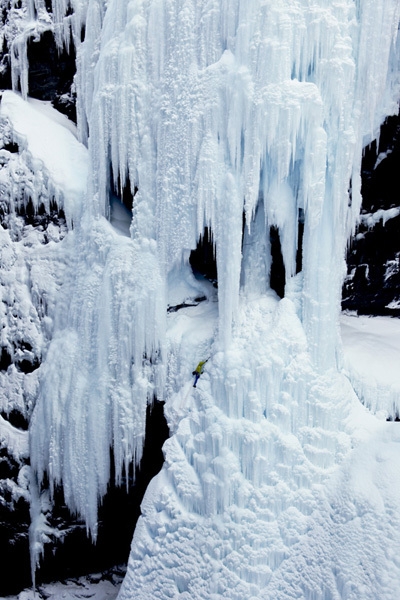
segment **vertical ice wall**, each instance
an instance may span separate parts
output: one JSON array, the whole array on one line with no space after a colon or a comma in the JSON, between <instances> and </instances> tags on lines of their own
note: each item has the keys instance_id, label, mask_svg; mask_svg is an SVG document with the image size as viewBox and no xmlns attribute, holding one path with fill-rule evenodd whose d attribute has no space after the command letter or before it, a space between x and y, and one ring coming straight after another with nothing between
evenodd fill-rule
<instances>
[{"instance_id":1,"label":"vertical ice wall","mask_svg":"<svg viewBox=\"0 0 400 600\"><path fill-rule=\"evenodd\" d=\"M360 204L360 165L362 146L375 135L382 117L397 108L386 82L392 75L398 15L397 3L384 4L339 2L332 7L329 2L250 2L200 3L182 2L111 2L101 22L99 2L89 2L89 12L88 33L80 55L81 128L88 121L94 173L94 195L98 212L106 215L110 177L139 189L135 202L132 226L133 239L147 237L157 243L157 260L168 268L181 260L182 250L193 248L205 225L211 226L217 250L221 337L227 344L239 297L243 212L249 229L260 200L265 206L265 237L270 226L279 227L287 279L295 273L298 209L305 213L303 321L315 359L322 365L334 364L336 316L338 309L346 239L358 216Z\"/></svg>"},{"instance_id":2,"label":"vertical ice wall","mask_svg":"<svg viewBox=\"0 0 400 600\"><path fill-rule=\"evenodd\" d=\"M206 225L211 228L216 248L218 275L219 327L217 347L222 351L221 373L229 372L229 351L241 301L268 292L270 263L269 230L272 225L279 230L288 288L294 288L299 210L304 216L303 274L296 281L299 313L312 366L322 370L336 365L337 324L346 240L358 217L360 202L360 165L362 148L375 134L384 116L397 110L399 6L397 0L286 1L109 0L88 0L85 42L78 49L78 117L82 140L87 136L91 162L86 211L77 231L76 262L59 308L58 327L43 370L41 393L32 424L32 462L41 477L46 470L53 481L63 483L68 504L83 515L94 534L96 530L96 507L109 478L109 446L114 446L118 478L124 465L140 459L144 428L145 403L155 394L163 395L168 272L183 265ZM129 239L117 234L107 222L112 184L136 188ZM247 406L250 387L219 389L219 380L212 385L212 399L223 402L226 416L238 416L238 402ZM268 382L277 395L289 358L285 355ZM306 402L306 386L299 386L297 402ZM62 15L65 5L54 3ZM243 214L246 226L243 247Z\"/></svg>"}]
</instances>

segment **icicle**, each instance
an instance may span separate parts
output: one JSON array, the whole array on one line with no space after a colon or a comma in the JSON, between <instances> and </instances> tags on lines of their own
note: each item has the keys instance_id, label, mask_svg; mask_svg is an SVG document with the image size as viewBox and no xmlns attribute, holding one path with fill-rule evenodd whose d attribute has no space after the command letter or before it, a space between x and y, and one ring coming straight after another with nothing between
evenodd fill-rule
<instances>
[{"instance_id":1,"label":"icicle","mask_svg":"<svg viewBox=\"0 0 400 600\"><path fill-rule=\"evenodd\" d=\"M265 294L269 287L269 278L271 265L270 242L266 227L264 207L263 201L260 201L255 214L254 221L245 226L243 244L243 256L241 272L241 284L246 294L259 296Z\"/></svg>"},{"instance_id":2,"label":"icicle","mask_svg":"<svg viewBox=\"0 0 400 600\"><path fill-rule=\"evenodd\" d=\"M15 91L21 90L22 96L26 101L28 93L28 70L27 47L27 36L25 32L14 39L11 48L11 63L12 85L12 89Z\"/></svg>"}]
</instances>

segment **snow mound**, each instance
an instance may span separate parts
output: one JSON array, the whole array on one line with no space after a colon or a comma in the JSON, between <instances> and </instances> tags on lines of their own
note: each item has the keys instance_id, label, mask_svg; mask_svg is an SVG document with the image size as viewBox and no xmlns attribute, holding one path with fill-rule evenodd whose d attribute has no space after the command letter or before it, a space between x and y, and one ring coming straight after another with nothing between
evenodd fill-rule
<instances>
[{"instance_id":1,"label":"snow mound","mask_svg":"<svg viewBox=\"0 0 400 600\"><path fill-rule=\"evenodd\" d=\"M344 367L361 401L374 413L384 411L385 416L393 418L400 415L400 379L399 375L400 353L400 321L394 318L386 317L376 317L372 318L360 316L356 317L343 315L341 319L341 327L344 350Z\"/></svg>"},{"instance_id":2,"label":"snow mound","mask_svg":"<svg viewBox=\"0 0 400 600\"><path fill-rule=\"evenodd\" d=\"M80 216L86 189L88 170L88 156L87 149L77 141L76 137L59 113L45 103L25 101L16 93L9 91L4 91L1 96L0 111L0 119L7 120L10 124L12 132L12 140L19 146L28 166L34 174L33 184L26 196L25 201L31 199L36 211L43 200L41 193L43 186L46 190L45 207L49 213L49 203L53 198L60 208L64 209L69 224L77 222Z\"/></svg>"},{"instance_id":3,"label":"snow mound","mask_svg":"<svg viewBox=\"0 0 400 600\"><path fill-rule=\"evenodd\" d=\"M193 599L228 598L232 600L297 598L390 600L395 596L400 577L400 565L396 557L400 548L398 504L400 488L393 474L398 467L400 434L396 424L377 419L360 405L346 377L332 370L318 375L312 367L303 330L290 300L279 301L272 295L268 298L243 304L229 354L220 353L214 343L211 347L212 356L195 390L187 383L167 401L166 413L174 434L164 445L165 465L149 486L142 504L142 514L135 532L128 569L119 597L123 600L171 597ZM180 330L180 352L177 335L173 335L176 356L189 356L200 347L200 338L193 337L191 329L184 330L189 311L193 320L202 305L174 314L173 331ZM204 342L210 339L204 332Z\"/></svg>"}]
</instances>

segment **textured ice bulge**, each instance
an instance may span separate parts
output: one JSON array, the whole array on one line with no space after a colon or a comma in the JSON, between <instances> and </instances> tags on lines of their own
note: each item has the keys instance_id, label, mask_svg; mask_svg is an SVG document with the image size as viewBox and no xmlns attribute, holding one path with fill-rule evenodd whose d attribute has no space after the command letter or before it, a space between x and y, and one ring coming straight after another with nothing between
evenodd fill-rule
<instances>
[{"instance_id":1,"label":"textured ice bulge","mask_svg":"<svg viewBox=\"0 0 400 600\"><path fill-rule=\"evenodd\" d=\"M110 446L114 453L117 479L141 458L147 402L164 398L172 436L164 446L166 464L148 490L134 538L127 576L120 595L121 600L159 598L203 599L308 598L393 598L400 575L395 557L400 545L392 507L399 489L388 484L390 468L384 449L399 442L399 433L361 407L346 377L340 372L339 313L346 244L360 214L360 167L363 147L375 137L385 116L399 110L399 46L397 37L400 9L397 0L246 0L109 0L88 0L85 41L78 47L78 124L80 139L89 144L89 173L86 200L74 234L75 258L59 299L54 336L41 372L41 388L31 427L31 459L40 481L47 471L53 484L62 484L68 505L84 517L90 532L96 537L97 504L106 490L110 472ZM212 233L218 273L218 292L189 273L189 256L206 228ZM271 288L271 227L279 233L286 285L282 301ZM181 303L204 294L205 302L166 314L175 289L182 289ZM356 451L361 473L367 449L372 467L362 487L350 461ZM199 360L208 358L206 371L194 391L189 376ZM127 194L131 199L130 228L115 207ZM394 534L393 553L385 562L386 528ZM371 556L363 531L374 540L377 558ZM388 568L393 580L380 580L375 574ZM56 1L61 23L67 6ZM296 275L297 254L302 254L302 271ZM370 451L369 439L375 439L377 452ZM304 226L301 248L299 220ZM373 466L381 461L381 475Z\"/></svg>"}]
</instances>

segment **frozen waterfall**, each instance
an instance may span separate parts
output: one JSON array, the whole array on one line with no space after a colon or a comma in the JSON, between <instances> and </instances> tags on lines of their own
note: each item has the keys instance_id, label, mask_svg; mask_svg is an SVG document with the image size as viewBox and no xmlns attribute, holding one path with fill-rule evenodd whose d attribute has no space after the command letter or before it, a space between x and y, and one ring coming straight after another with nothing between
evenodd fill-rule
<instances>
[{"instance_id":1,"label":"frozen waterfall","mask_svg":"<svg viewBox=\"0 0 400 600\"><path fill-rule=\"evenodd\" d=\"M70 239L71 263L55 307L53 338L41 371L40 391L30 430L32 463L40 483L47 472L51 486L62 483L68 507L82 515L95 539L98 503L106 490L110 472L109 449L113 448L117 479L141 458L147 402L162 398L173 435L164 446L166 464L147 490L132 547L128 571L119 599L252 599L392 599L399 582L399 519L394 510L400 484L389 485L390 469L384 446L400 442L398 431L362 408L341 370L339 317L346 245L360 213L360 169L363 147L377 137L382 120L397 111L400 94L398 29L400 14L399 0L144 0L72 0L76 21L67 16L68 2L53 0L59 44L72 30L77 49L78 131L89 152L89 174L80 212L70 215L75 227ZM207 226L214 240L219 292L190 268L189 258ZM283 300L270 288L271 228L278 230L286 281ZM124 231L117 227L114 210L128 187L133 207ZM366 454L372 463L382 460L380 470L370 470L362 486L352 466L353 458L363 475ZM196 391L191 388L191 372L199 360L210 358ZM15 64L15 80L26 81L26 63ZM394 535L393 556L385 558L385 535ZM376 571L387 567L389 561L392 580L375 578ZM193 304L168 314L168 305ZM296 274L296 255L302 254L302 270ZM374 537L375 556L369 550L367 537ZM85 39L80 43L80 27L86 18ZM300 245L299 222L305 227Z\"/></svg>"}]
</instances>

